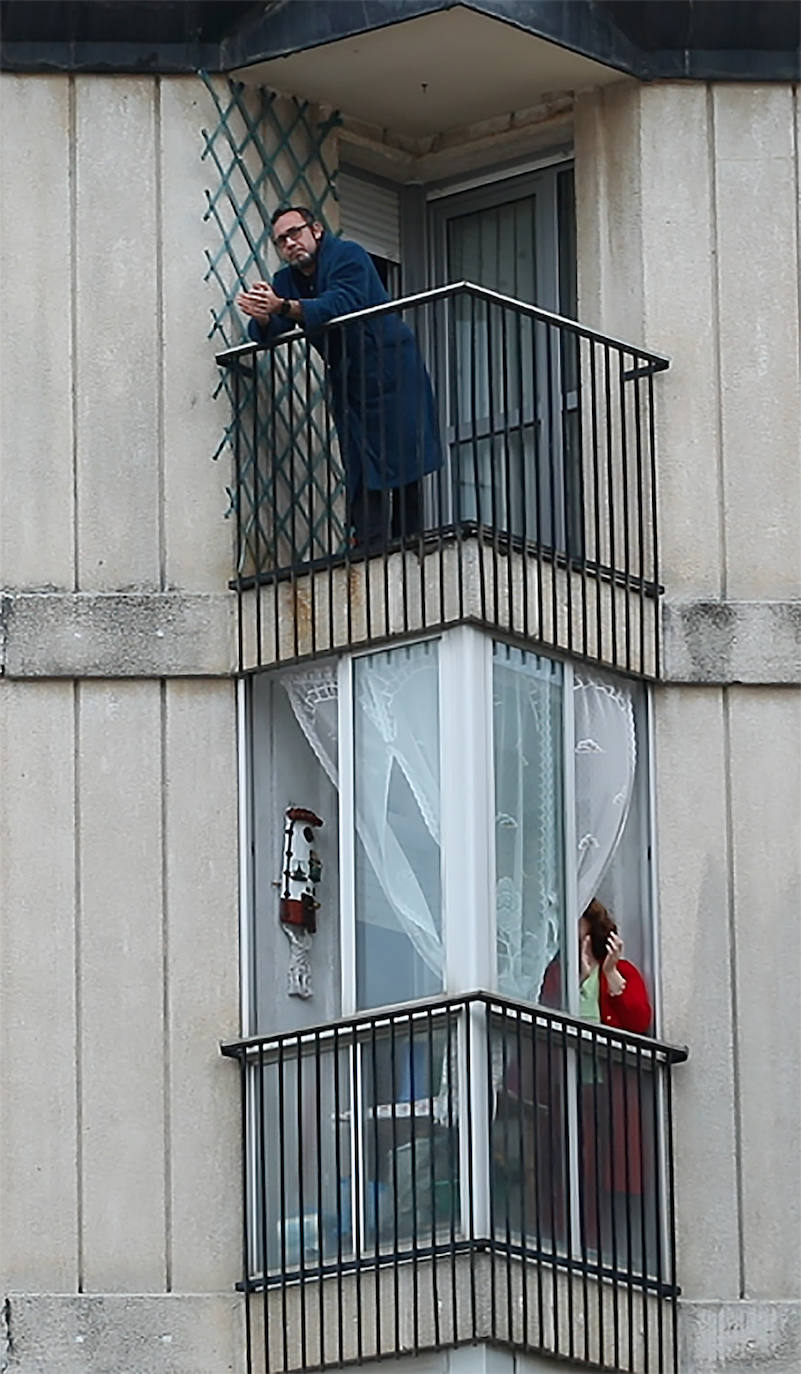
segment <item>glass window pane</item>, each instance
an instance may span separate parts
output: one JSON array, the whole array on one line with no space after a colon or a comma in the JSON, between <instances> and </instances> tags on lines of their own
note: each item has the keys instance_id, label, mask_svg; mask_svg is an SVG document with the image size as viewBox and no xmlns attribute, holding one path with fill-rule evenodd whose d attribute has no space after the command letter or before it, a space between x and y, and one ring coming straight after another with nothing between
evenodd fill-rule
<instances>
[{"instance_id":1,"label":"glass window pane","mask_svg":"<svg viewBox=\"0 0 801 1374\"><path fill-rule=\"evenodd\" d=\"M543 981L562 943L563 875L562 665L497 642L494 647L493 680L497 950L497 987L502 994L532 1002L540 999Z\"/></svg>"},{"instance_id":2,"label":"glass window pane","mask_svg":"<svg viewBox=\"0 0 801 1374\"><path fill-rule=\"evenodd\" d=\"M357 1002L362 1008L431 996L442 989L444 967L441 910L440 798L438 688L438 645L426 642L356 659L354 666L354 767Z\"/></svg>"}]
</instances>

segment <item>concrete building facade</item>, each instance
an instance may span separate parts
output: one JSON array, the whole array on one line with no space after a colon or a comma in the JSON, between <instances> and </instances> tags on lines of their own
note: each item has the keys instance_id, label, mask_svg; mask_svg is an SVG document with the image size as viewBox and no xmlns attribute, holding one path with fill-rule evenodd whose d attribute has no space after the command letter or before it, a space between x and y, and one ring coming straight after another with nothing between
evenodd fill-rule
<instances>
[{"instance_id":1,"label":"concrete building facade","mask_svg":"<svg viewBox=\"0 0 801 1374\"><path fill-rule=\"evenodd\" d=\"M400 244L396 289L406 295L433 284L431 224L446 199L573 168L577 318L583 326L671 360L654 379L662 665L615 672L641 700L640 760L647 763L650 916L641 936L662 1042L690 1048L672 1074L678 1346L669 1356L682 1371L791 1371L801 1356L799 794L801 524L798 72L754 60L754 71L637 74L634 58L551 33L506 6L328 6L330 32L317 34L308 6L269 7L246 54L252 6L209 76L181 70L162 44L152 72L117 48L110 62L42 58L9 40L2 77L3 325L0 537L2 846L0 950L0 1258L5 1306L0 1368L27 1374L244 1374L247 1364L242 1268L244 1129L236 1074L219 1043L353 1015L324 980L344 954L315 944L314 996L293 1021L282 988L286 958L269 863L252 875L254 796L281 767L259 722L276 671L240 659L237 629L253 637L252 592L236 586L235 521L224 519L233 469L230 443L211 461L232 414L214 351L234 342L232 254L264 216L253 203L219 224L208 209L225 176L207 149L235 88L259 131L242 164L275 175L265 206L320 197L332 232L363 206L335 189L338 173L396 197ZM462 1349L429 1335L399 1345L413 1372L551 1367L548 1355L496 1330L493 1316ZM563 642L511 633L514 648L582 672L587 662ZM323 653L283 654L281 666L352 657L351 646L328 642ZM425 637L426 623L373 635L382 651ZM493 632L477 617L438 636ZM288 634L298 601L280 603Z\"/></svg>"}]
</instances>

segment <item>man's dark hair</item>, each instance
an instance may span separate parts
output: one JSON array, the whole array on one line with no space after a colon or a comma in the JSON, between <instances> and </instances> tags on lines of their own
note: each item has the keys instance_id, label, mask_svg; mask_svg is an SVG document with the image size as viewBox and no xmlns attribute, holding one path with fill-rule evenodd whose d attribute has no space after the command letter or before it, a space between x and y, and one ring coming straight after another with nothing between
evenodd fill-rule
<instances>
[{"instance_id":1,"label":"man's dark hair","mask_svg":"<svg viewBox=\"0 0 801 1374\"><path fill-rule=\"evenodd\" d=\"M302 216L306 224L310 226L316 222L314 214L305 206L286 205L278 208L272 215L270 221L271 226L275 225L276 221L289 213L296 213Z\"/></svg>"}]
</instances>

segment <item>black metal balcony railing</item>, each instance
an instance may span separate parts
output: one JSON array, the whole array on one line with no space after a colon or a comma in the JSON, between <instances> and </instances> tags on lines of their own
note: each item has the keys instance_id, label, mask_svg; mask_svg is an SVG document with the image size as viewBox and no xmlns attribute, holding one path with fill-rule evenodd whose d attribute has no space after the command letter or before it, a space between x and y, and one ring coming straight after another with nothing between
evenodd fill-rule
<instances>
[{"instance_id":1,"label":"black metal balcony railing","mask_svg":"<svg viewBox=\"0 0 801 1374\"><path fill-rule=\"evenodd\" d=\"M667 359L464 281L340 318L312 339L295 329L266 350L251 343L219 354L234 407L230 434L236 461L231 505L236 517L236 587L240 594L240 665L248 668L316 654L338 647L473 619L593 660L656 677L659 671L654 375L668 366ZM432 461L432 390L440 452L441 466ZM419 346L402 342L401 311Z\"/></svg>"},{"instance_id":2,"label":"black metal balcony railing","mask_svg":"<svg viewBox=\"0 0 801 1374\"><path fill-rule=\"evenodd\" d=\"M243 1278L249 1371L305 1369L486 1339L592 1364L660 1373L677 1366L671 1083L671 1066L687 1057L682 1049L480 992L363 1014L332 1024L227 1044L222 1052L240 1061L244 1146Z\"/></svg>"}]
</instances>

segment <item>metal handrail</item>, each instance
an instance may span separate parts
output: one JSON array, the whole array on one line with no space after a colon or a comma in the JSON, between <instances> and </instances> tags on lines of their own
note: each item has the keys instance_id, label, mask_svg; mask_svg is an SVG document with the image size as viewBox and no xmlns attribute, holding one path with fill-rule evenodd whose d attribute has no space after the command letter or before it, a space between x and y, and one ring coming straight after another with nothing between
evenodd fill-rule
<instances>
[{"instance_id":1,"label":"metal handrail","mask_svg":"<svg viewBox=\"0 0 801 1374\"><path fill-rule=\"evenodd\" d=\"M542 1004L527 1003L481 989L447 996L434 996L361 1012L293 1030L285 1030L256 1035L220 1043L220 1053L226 1057L241 1058L255 1052L277 1046L278 1042L301 1045L306 1038L312 1042L323 1036L348 1030L357 1031L363 1027L380 1027L385 1020L388 1025L401 1019L413 1020L415 1016L424 1017L435 1011L447 1012L478 1002L488 1007L508 1010L533 1023L547 1024L559 1030L564 1028L582 1035L592 1034L593 1038L609 1039L633 1048L646 1047L651 1055L669 1063L686 1062L690 1053L687 1047L660 1040L656 1037L588 1022L582 1018Z\"/></svg>"},{"instance_id":2,"label":"metal handrail","mask_svg":"<svg viewBox=\"0 0 801 1374\"><path fill-rule=\"evenodd\" d=\"M567 317L465 280L439 287L431 288L375 306L368 307L336 317L321 328L329 329L440 300L448 299L458 294L466 294L488 302L510 308L522 315L562 329L594 342L619 349L651 364L654 372L666 370L670 365L669 358L593 329ZM306 330L299 328L283 332L268 344L251 341L222 351L214 356L218 365L225 366L268 348L305 337Z\"/></svg>"}]
</instances>

